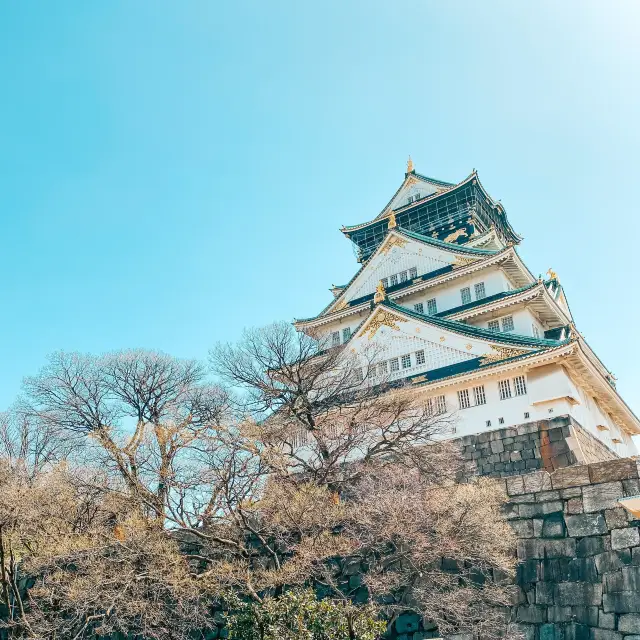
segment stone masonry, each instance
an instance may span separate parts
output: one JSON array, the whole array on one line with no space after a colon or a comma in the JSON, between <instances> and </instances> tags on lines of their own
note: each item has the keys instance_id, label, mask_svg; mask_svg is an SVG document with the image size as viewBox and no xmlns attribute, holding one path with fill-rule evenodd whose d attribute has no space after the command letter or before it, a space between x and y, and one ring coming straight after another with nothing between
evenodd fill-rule
<instances>
[{"instance_id":1,"label":"stone masonry","mask_svg":"<svg viewBox=\"0 0 640 640\"><path fill-rule=\"evenodd\" d=\"M503 477L522 474L541 469L551 471L573 465L616 459L617 455L598 440L591 435L569 416L562 416L553 419L526 423L512 427L463 437L458 440L461 446L463 455L467 463L467 475L481 475L495 477Z\"/></svg>"},{"instance_id":2,"label":"stone masonry","mask_svg":"<svg viewBox=\"0 0 640 640\"><path fill-rule=\"evenodd\" d=\"M504 479L509 498L506 514L519 539L517 551L519 562L517 578L519 594L514 610L514 618L530 640L640 640L640 522L618 503L621 498L640 494L640 475L636 459L629 458L586 465L561 468L551 473L542 471Z\"/></svg>"}]
</instances>

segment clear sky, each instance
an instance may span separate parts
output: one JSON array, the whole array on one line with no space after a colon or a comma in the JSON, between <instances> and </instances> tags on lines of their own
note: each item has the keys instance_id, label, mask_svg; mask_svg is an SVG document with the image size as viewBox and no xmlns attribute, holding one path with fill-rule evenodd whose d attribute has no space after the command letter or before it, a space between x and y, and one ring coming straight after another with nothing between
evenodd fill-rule
<instances>
[{"instance_id":1,"label":"clear sky","mask_svg":"<svg viewBox=\"0 0 640 640\"><path fill-rule=\"evenodd\" d=\"M0 0L0 408L10 405L24 376L38 371L48 353L58 349L97 352L132 347L156 348L179 356L204 358L216 340L236 339L244 326L314 315L330 300L329 286L347 281L358 266L339 226L369 220L379 212L402 180L408 153L421 173L457 183L475 167L488 191L505 205L512 225L525 239L520 251L534 274L555 268L566 290L579 328L617 377L624 397L639 412L640 353L637 257L640 199L637 188L640 133L640 3L635 0L610 2L380 1L131 1Z\"/></svg>"}]
</instances>

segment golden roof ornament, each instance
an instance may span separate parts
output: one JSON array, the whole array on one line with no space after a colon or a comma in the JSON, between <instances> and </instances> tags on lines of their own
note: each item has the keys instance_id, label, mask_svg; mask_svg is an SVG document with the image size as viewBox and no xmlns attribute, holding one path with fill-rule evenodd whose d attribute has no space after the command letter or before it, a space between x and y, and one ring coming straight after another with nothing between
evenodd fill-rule
<instances>
[{"instance_id":1,"label":"golden roof ornament","mask_svg":"<svg viewBox=\"0 0 640 640\"><path fill-rule=\"evenodd\" d=\"M414 165L410 155L408 158L407 165L407 173L413 173L414 171Z\"/></svg>"},{"instance_id":2,"label":"golden roof ornament","mask_svg":"<svg viewBox=\"0 0 640 640\"><path fill-rule=\"evenodd\" d=\"M547 272L547 276L548 275L550 280L557 280L559 283L559 280L556 272L549 268Z\"/></svg>"},{"instance_id":3,"label":"golden roof ornament","mask_svg":"<svg viewBox=\"0 0 640 640\"><path fill-rule=\"evenodd\" d=\"M376 292L374 296L374 303L377 304L385 301L387 296L386 291L382 282L380 280L376 288Z\"/></svg>"},{"instance_id":4,"label":"golden roof ornament","mask_svg":"<svg viewBox=\"0 0 640 640\"><path fill-rule=\"evenodd\" d=\"M395 213L396 212L392 211L391 212L388 219L388 229L396 228L397 224Z\"/></svg>"}]
</instances>

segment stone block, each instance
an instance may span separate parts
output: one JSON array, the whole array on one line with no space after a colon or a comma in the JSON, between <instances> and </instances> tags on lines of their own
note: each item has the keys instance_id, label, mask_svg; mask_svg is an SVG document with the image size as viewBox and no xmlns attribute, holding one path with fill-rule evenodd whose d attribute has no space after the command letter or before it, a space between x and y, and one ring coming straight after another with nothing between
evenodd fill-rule
<instances>
[{"instance_id":1,"label":"stone block","mask_svg":"<svg viewBox=\"0 0 640 640\"><path fill-rule=\"evenodd\" d=\"M561 499L560 491L555 491L545 491L535 494L535 501L538 502L557 501Z\"/></svg>"},{"instance_id":2,"label":"stone block","mask_svg":"<svg viewBox=\"0 0 640 640\"><path fill-rule=\"evenodd\" d=\"M613 550L637 546L640 544L640 534L637 527L629 527L622 529L613 529L611 532L611 542Z\"/></svg>"},{"instance_id":3,"label":"stone block","mask_svg":"<svg viewBox=\"0 0 640 640\"><path fill-rule=\"evenodd\" d=\"M566 522L569 536L574 537L594 536L607 533L607 528L605 520L601 513L586 513L578 515L566 515Z\"/></svg>"},{"instance_id":4,"label":"stone block","mask_svg":"<svg viewBox=\"0 0 640 640\"><path fill-rule=\"evenodd\" d=\"M542 558L559 558L564 557L571 558L576 556L576 541L572 538L564 538L566 539L546 540L541 540L531 539L519 540L517 544L517 554L519 559L524 560Z\"/></svg>"},{"instance_id":5,"label":"stone block","mask_svg":"<svg viewBox=\"0 0 640 640\"><path fill-rule=\"evenodd\" d=\"M535 586L535 604L540 605L554 605L554 584L550 582L537 582Z\"/></svg>"},{"instance_id":6,"label":"stone block","mask_svg":"<svg viewBox=\"0 0 640 640\"><path fill-rule=\"evenodd\" d=\"M604 514L608 529L612 529L623 528L627 526L628 519L627 516L627 511L621 507L610 509L606 510ZM629 546L634 546L632 545L626 545Z\"/></svg>"},{"instance_id":7,"label":"stone block","mask_svg":"<svg viewBox=\"0 0 640 640\"><path fill-rule=\"evenodd\" d=\"M576 623L572 623L574 624L567 625L564 629L565 636L564 640L590 640L590 630L587 625Z\"/></svg>"},{"instance_id":8,"label":"stone block","mask_svg":"<svg viewBox=\"0 0 640 640\"><path fill-rule=\"evenodd\" d=\"M492 451L495 455L504 451L504 446L501 440L495 440L490 443L491 452Z\"/></svg>"},{"instance_id":9,"label":"stone block","mask_svg":"<svg viewBox=\"0 0 640 640\"><path fill-rule=\"evenodd\" d=\"M593 557L588 557L586 558L572 558L569 564L569 581L586 582L598 583L600 580Z\"/></svg>"},{"instance_id":10,"label":"stone block","mask_svg":"<svg viewBox=\"0 0 640 640\"><path fill-rule=\"evenodd\" d=\"M527 583L539 581L540 575L540 562L535 559L527 559L517 565L517 582L519 585L523 585Z\"/></svg>"},{"instance_id":11,"label":"stone block","mask_svg":"<svg viewBox=\"0 0 640 640\"><path fill-rule=\"evenodd\" d=\"M582 493L581 487L568 487L570 488L560 490L561 498L566 499L572 498L581 497Z\"/></svg>"},{"instance_id":12,"label":"stone block","mask_svg":"<svg viewBox=\"0 0 640 640\"><path fill-rule=\"evenodd\" d=\"M622 577L622 591L635 591L640 592L640 566L635 566L626 566L621 569ZM640 613L640 608L637 612Z\"/></svg>"},{"instance_id":13,"label":"stone block","mask_svg":"<svg viewBox=\"0 0 640 640\"><path fill-rule=\"evenodd\" d=\"M531 605L527 606L521 606L517 608L516 617L516 622L532 623L537 624L546 622L546 608L542 606Z\"/></svg>"},{"instance_id":14,"label":"stone block","mask_svg":"<svg viewBox=\"0 0 640 640\"><path fill-rule=\"evenodd\" d=\"M554 595L556 605L563 606L599 606L602 600L602 585L597 584L570 582L556 584Z\"/></svg>"},{"instance_id":15,"label":"stone block","mask_svg":"<svg viewBox=\"0 0 640 640\"><path fill-rule=\"evenodd\" d=\"M521 504L519 512L521 517L535 517L557 512L563 512L564 505L563 501L557 500L559 501L555 501L527 504Z\"/></svg>"},{"instance_id":16,"label":"stone block","mask_svg":"<svg viewBox=\"0 0 640 640\"><path fill-rule=\"evenodd\" d=\"M578 541L576 552L578 557L584 557L591 556L603 553L605 550L605 537L595 536L597 537L585 537Z\"/></svg>"},{"instance_id":17,"label":"stone block","mask_svg":"<svg viewBox=\"0 0 640 640\"><path fill-rule=\"evenodd\" d=\"M633 591L629 591L623 592L608 593L603 595L603 608L606 613L612 612L619 613L636 613L640 612L640 593Z\"/></svg>"},{"instance_id":18,"label":"stone block","mask_svg":"<svg viewBox=\"0 0 640 640\"><path fill-rule=\"evenodd\" d=\"M519 495L525 493L524 486L524 481L522 476L515 476L507 479L506 482L507 494L510 496Z\"/></svg>"},{"instance_id":19,"label":"stone block","mask_svg":"<svg viewBox=\"0 0 640 640\"><path fill-rule=\"evenodd\" d=\"M573 606L572 611L573 621L592 627L598 627L599 608L595 606L583 607Z\"/></svg>"},{"instance_id":20,"label":"stone block","mask_svg":"<svg viewBox=\"0 0 640 640\"><path fill-rule=\"evenodd\" d=\"M510 520L509 523L517 537L520 539L526 538L530 538L534 536L533 520L529 519L524 520Z\"/></svg>"},{"instance_id":21,"label":"stone block","mask_svg":"<svg viewBox=\"0 0 640 640\"><path fill-rule=\"evenodd\" d=\"M599 612L598 626L603 629L616 629L616 617L614 613L604 613L601 609Z\"/></svg>"},{"instance_id":22,"label":"stone block","mask_svg":"<svg viewBox=\"0 0 640 640\"><path fill-rule=\"evenodd\" d=\"M565 488L581 486L590 484L588 465L569 467L556 470L551 477L551 482L553 489L565 489Z\"/></svg>"},{"instance_id":23,"label":"stone block","mask_svg":"<svg viewBox=\"0 0 640 640\"><path fill-rule=\"evenodd\" d=\"M557 628L555 624L542 624L539 629L539 640L561 640L561 629Z\"/></svg>"},{"instance_id":24,"label":"stone block","mask_svg":"<svg viewBox=\"0 0 640 640\"><path fill-rule=\"evenodd\" d=\"M509 501L513 504L531 503L535 503L535 494L529 493L518 495L511 497Z\"/></svg>"},{"instance_id":25,"label":"stone block","mask_svg":"<svg viewBox=\"0 0 640 640\"><path fill-rule=\"evenodd\" d=\"M543 521L542 534L543 538L563 538L566 534L566 529L563 514L561 513L554 513L545 517Z\"/></svg>"},{"instance_id":26,"label":"stone block","mask_svg":"<svg viewBox=\"0 0 640 640\"><path fill-rule=\"evenodd\" d=\"M546 558L541 562L540 577L541 581L556 583L568 581L570 578L570 566L571 558Z\"/></svg>"},{"instance_id":27,"label":"stone block","mask_svg":"<svg viewBox=\"0 0 640 640\"><path fill-rule=\"evenodd\" d=\"M567 500L565 507L565 513L572 515L579 514L583 513L583 506L581 497L574 497Z\"/></svg>"},{"instance_id":28,"label":"stone block","mask_svg":"<svg viewBox=\"0 0 640 640\"><path fill-rule=\"evenodd\" d=\"M568 606L564 607L554 606L549 606L547 612L547 618L549 622L561 623L568 622L572 621L573 617L572 608Z\"/></svg>"},{"instance_id":29,"label":"stone block","mask_svg":"<svg viewBox=\"0 0 640 640\"><path fill-rule=\"evenodd\" d=\"M622 640L623 636L619 633L615 631L609 629L605 629L593 628L591 631L591 636L592 640Z\"/></svg>"},{"instance_id":30,"label":"stone block","mask_svg":"<svg viewBox=\"0 0 640 640\"><path fill-rule=\"evenodd\" d=\"M396 630L399 634L406 633L412 633L418 630L420 621L420 617L418 615L410 613L406 613L401 615L396 619L395 624Z\"/></svg>"},{"instance_id":31,"label":"stone block","mask_svg":"<svg viewBox=\"0 0 640 640\"><path fill-rule=\"evenodd\" d=\"M636 460L629 458L612 460L588 465L589 469L589 474L592 484L612 482L610 481L639 478Z\"/></svg>"},{"instance_id":32,"label":"stone block","mask_svg":"<svg viewBox=\"0 0 640 640\"><path fill-rule=\"evenodd\" d=\"M629 479L622 481L624 494L625 496L640 495L640 479Z\"/></svg>"},{"instance_id":33,"label":"stone block","mask_svg":"<svg viewBox=\"0 0 640 640\"><path fill-rule=\"evenodd\" d=\"M597 485L583 487L583 506L586 513L615 508L619 506L618 501L623 495L622 482L616 481Z\"/></svg>"},{"instance_id":34,"label":"stone block","mask_svg":"<svg viewBox=\"0 0 640 640\"><path fill-rule=\"evenodd\" d=\"M640 613L630 613L628 614L624 614L619 617L618 624L618 630L623 633L628 634L640 634Z\"/></svg>"},{"instance_id":35,"label":"stone block","mask_svg":"<svg viewBox=\"0 0 640 640\"><path fill-rule=\"evenodd\" d=\"M612 572L631 564L631 560L632 558L630 550L626 549L625 550L613 551L608 551L594 556L597 569L600 574Z\"/></svg>"},{"instance_id":36,"label":"stone block","mask_svg":"<svg viewBox=\"0 0 640 640\"><path fill-rule=\"evenodd\" d=\"M523 478L526 492L535 492L533 493L550 490L552 489L551 479L549 475L545 470L524 475Z\"/></svg>"}]
</instances>

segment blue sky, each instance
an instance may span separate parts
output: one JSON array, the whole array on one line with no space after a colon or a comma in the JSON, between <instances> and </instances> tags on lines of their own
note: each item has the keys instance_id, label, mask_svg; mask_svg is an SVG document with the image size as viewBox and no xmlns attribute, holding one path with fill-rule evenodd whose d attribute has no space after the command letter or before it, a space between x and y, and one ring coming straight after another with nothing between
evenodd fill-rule
<instances>
[{"instance_id":1,"label":"blue sky","mask_svg":"<svg viewBox=\"0 0 640 640\"><path fill-rule=\"evenodd\" d=\"M638 168L640 97L640 2L476 2L300 0L239 2L187 1L93 2L0 0L0 241L0 409L12 403L23 376L37 372L48 353L58 349L96 352L132 347L157 348L178 356L203 358L217 340L236 339L244 326L314 315L330 300L329 285L347 281L358 266L339 226L368 220L378 213L401 182L408 153L420 173L458 182L475 167L489 192L504 203L514 228L526 238L520 250L534 274L554 267L565 287L579 328L619 380L619 388L637 413L640 351L635 324L640 311L637 294Z\"/></svg>"}]
</instances>

